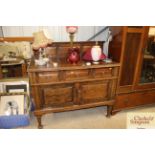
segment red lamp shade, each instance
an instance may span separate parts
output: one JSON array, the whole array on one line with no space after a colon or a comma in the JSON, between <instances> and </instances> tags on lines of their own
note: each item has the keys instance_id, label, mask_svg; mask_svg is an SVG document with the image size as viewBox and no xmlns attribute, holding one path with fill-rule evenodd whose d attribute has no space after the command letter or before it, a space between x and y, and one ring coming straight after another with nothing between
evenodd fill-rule
<instances>
[{"instance_id":1,"label":"red lamp shade","mask_svg":"<svg viewBox=\"0 0 155 155\"><path fill-rule=\"evenodd\" d=\"M78 26L66 26L66 31L71 34L73 34L77 32L78 28Z\"/></svg>"}]
</instances>

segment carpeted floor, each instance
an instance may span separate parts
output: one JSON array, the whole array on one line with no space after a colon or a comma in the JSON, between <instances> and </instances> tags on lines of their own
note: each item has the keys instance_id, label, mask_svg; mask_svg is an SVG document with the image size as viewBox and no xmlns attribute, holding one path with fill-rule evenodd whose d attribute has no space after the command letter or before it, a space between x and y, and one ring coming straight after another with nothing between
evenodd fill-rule
<instances>
[{"instance_id":1,"label":"carpeted floor","mask_svg":"<svg viewBox=\"0 0 155 155\"><path fill-rule=\"evenodd\" d=\"M128 112L155 112L155 105L153 106L143 107L130 110L123 111L118 113L114 115L109 118L106 117L106 107L100 107L88 109L79 110L75 111L71 111L58 113L47 114L42 117L42 124L44 125L44 129L125 129L126 127L126 116ZM23 128L26 129L37 129L37 123L36 118L35 118L32 113L31 117L31 121L29 126Z\"/></svg>"}]
</instances>

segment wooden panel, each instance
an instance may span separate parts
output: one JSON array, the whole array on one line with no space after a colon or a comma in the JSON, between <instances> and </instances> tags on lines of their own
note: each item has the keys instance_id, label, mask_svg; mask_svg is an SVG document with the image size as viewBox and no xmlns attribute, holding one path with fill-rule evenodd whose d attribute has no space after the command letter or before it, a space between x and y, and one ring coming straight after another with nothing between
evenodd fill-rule
<instances>
[{"instance_id":1,"label":"wooden panel","mask_svg":"<svg viewBox=\"0 0 155 155\"><path fill-rule=\"evenodd\" d=\"M58 51L57 55L60 61L66 61L67 59L68 54L68 50L70 47L70 42L60 42L62 43L58 42L53 42L55 43L52 43L51 47L57 47L57 51ZM88 49L92 48L92 46L96 44L95 43L94 41L89 42L91 41L87 42L74 42L73 46L76 47L78 47L80 52L80 56L82 56L84 52ZM101 47L103 46L103 42L99 41L98 43Z\"/></svg>"},{"instance_id":2,"label":"wooden panel","mask_svg":"<svg viewBox=\"0 0 155 155\"><path fill-rule=\"evenodd\" d=\"M124 109L131 108L142 105L153 103L155 103L155 90L153 91L146 91L134 93L126 94L118 95L116 98L116 102L114 106L114 110L119 110Z\"/></svg>"},{"instance_id":3,"label":"wooden panel","mask_svg":"<svg viewBox=\"0 0 155 155\"><path fill-rule=\"evenodd\" d=\"M136 67L137 58L140 45L141 38L141 34L139 33L128 33L127 36L125 47L124 55L123 60L121 76L120 83L121 86L126 85L131 85L133 82L134 75Z\"/></svg>"},{"instance_id":4,"label":"wooden panel","mask_svg":"<svg viewBox=\"0 0 155 155\"><path fill-rule=\"evenodd\" d=\"M73 101L73 88L70 84L69 86L58 86L54 87L54 86L51 88L44 88L43 91L45 103L45 105L50 106L56 106L54 107L60 106L64 106L72 103Z\"/></svg>"},{"instance_id":5,"label":"wooden panel","mask_svg":"<svg viewBox=\"0 0 155 155\"><path fill-rule=\"evenodd\" d=\"M59 72L40 72L42 73L38 73L37 77L37 81L40 83L45 83L57 81L59 80L58 77Z\"/></svg>"},{"instance_id":6,"label":"wooden panel","mask_svg":"<svg viewBox=\"0 0 155 155\"><path fill-rule=\"evenodd\" d=\"M144 49L140 52L140 56L138 64L139 64L137 70L137 74L135 82L135 88L133 89L148 89L155 88L154 71L154 65L155 61L154 56L154 38L153 36L149 36L149 27L145 27L144 32L143 42L142 49ZM147 55L146 53L147 51Z\"/></svg>"},{"instance_id":7,"label":"wooden panel","mask_svg":"<svg viewBox=\"0 0 155 155\"><path fill-rule=\"evenodd\" d=\"M123 34L124 27L120 26L112 26L114 27L110 27L110 29L112 33L113 38L111 42L109 44L109 57L113 59L111 60L117 61L115 62L120 62L122 53L122 47L124 40L124 35L123 37L124 32Z\"/></svg>"},{"instance_id":8,"label":"wooden panel","mask_svg":"<svg viewBox=\"0 0 155 155\"><path fill-rule=\"evenodd\" d=\"M91 46L83 46L82 49L83 52L87 52L86 51L91 49ZM92 44L92 46L93 46L93 45ZM102 47L101 46L101 48L102 48Z\"/></svg>"},{"instance_id":9,"label":"wooden panel","mask_svg":"<svg viewBox=\"0 0 155 155\"><path fill-rule=\"evenodd\" d=\"M57 56L57 47L47 47L46 49L46 53L49 58L56 58Z\"/></svg>"},{"instance_id":10,"label":"wooden panel","mask_svg":"<svg viewBox=\"0 0 155 155\"><path fill-rule=\"evenodd\" d=\"M68 50L70 46L68 43L68 46L64 47L66 46L62 47L63 46L59 47L59 53L58 51L59 57L59 59L63 60L67 60L68 52Z\"/></svg>"},{"instance_id":11,"label":"wooden panel","mask_svg":"<svg viewBox=\"0 0 155 155\"><path fill-rule=\"evenodd\" d=\"M72 70L70 71L65 71L65 80L73 80L84 79L88 78L88 73L89 75L88 70Z\"/></svg>"},{"instance_id":12,"label":"wooden panel","mask_svg":"<svg viewBox=\"0 0 155 155\"><path fill-rule=\"evenodd\" d=\"M128 26L128 28L136 28L140 29L144 27L145 26Z\"/></svg>"},{"instance_id":13,"label":"wooden panel","mask_svg":"<svg viewBox=\"0 0 155 155\"><path fill-rule=\"evenodd\" d=\"M81 104L90 103L97 102L101 102L106 100L107 98L108 100L109 90L108 92L109 86L109 81L98 81L94 82L90 82L81 84L80 99L81 97Z\"/></svg>"},{"instance_id":14,"label":"wooden panel","mask_svg":"<svg viewBox=\"0 0 155 155\"><path fill-rule=\"evenodd\" d=\"M140 28L128 28L127 31L129 33L142 33L143 31L142 27Z\"/></svg>"},{"instance_id":15,"label":"wooden panel","mask_svg":"<svg viewBox=\"0 0 155 155\"><path fill-rule=\"evenodd\" d=\"M132 85L127 85L125 86L121 86L117 88L117 94L125 93L129 93L133 91L132 89Z\"/></svg>"},{"instance_id":16,"label":"wooden panel","mask_svg":"<svg viewBox=\"0 0 155 155\"><path fill-rule=\"evenodd\" d=\"M94 77L99 78L101 78L104 77L102 78L107 77L111 77L112 75L112 73L113 69L111 68L96 68L98 69L94 69Z\"/></svg>"},{"instance_id":17,"label":"wooden panel","mask_svg":"<svg viewBox=\"0 0 155 155\"><path fill-rule=\"evenodd\" d=\"M33 42L33 37L3 37L5 38L0 38L0 42L5 42L3 41L11 42L22 41L26 41Z\"/></svg>"}]
</instances>

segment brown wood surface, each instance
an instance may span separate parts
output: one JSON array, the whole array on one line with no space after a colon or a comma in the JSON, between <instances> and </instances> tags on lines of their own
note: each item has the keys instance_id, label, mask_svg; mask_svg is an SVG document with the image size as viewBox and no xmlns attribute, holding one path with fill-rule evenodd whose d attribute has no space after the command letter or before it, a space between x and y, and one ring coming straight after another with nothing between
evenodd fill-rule
<instances>
[{"instance_id":1,"label":"brown wood surface","mask_svg":"<svg viewBox=\"0 0 155 155\"><path fill-rule=\"evenodd\" d=\"M101 102L111 99L109 95L110 95L109 92L109 81L96 81L94 82L87 82L81 83L81 86L79 90L77 91L79 91L80 99L81 104L84 104L97 102Z\"/></svg>"},{"instance_id":2,"label":"brown wood surface","mask_svg":"<svg viewBox=\"0 0 155 155\"><path fill-rule=\"evenodd\" d=\"M119 63L113 62L108 64L101 62L97 65L86 66L82 60L76 65L69 64L58 57L59 60L58 67L53 67L52 63L52 59L47 66L35 66L33 59L28 69L32 94L33 95L36 107L35 114L38 118L38 127L40 128L42 127L41 118L42 115L51 112L59 112L69 110L73 110L85 108L89 108L99 106L108 106L107 112L107 116L110 116L114 102L115 98L117 81L119 68ZM59 52L61 52L61 58L66 56L66 51L70 44L64 43L57 44L56 58ZM87 49L91 48L94 43L87 42L85 43L74 43L82 49Z\"/></svg>"},{"instance_id":3,"label":"brown wood surface","mask_svg":"<svg viewBox=\"0 0 155 155\"><path fill-rule=\"evenodd\" d=\"M0 40L0 42L6 42L4 41L11 42L21 41L25 41L32 42L33 41L33 37L1 37Z\"/></svg>"},{"instance_id":4,"label":"brown wood surface","mask_svg":"<svg viewBox=\"0 0 155 155\"><path fill-rule=\"evenodd\" d=\"M141 37L141 33L127 33L125 47L124 51L125 53L123 57L122 69L120 82L120 86L129 85L131 85L133 83L135 70L136 66L137 59L140 46Z\"/></svg>"},{"instance_id":5,"label":"brown wood surface","mask_svg":"<svg viewBox=\"0 0 155 155\"><path fill-rule=\"evenodd\" d=\"M14 64L6 66L4 66L0 64L0 78L4 78L17 77L26 77L27 75L26 64L24 63L22 64ZM7 70L7 73L3 73L4 68L5 69Z\"/></svg>"},{"instance_id":6,"label":"brown wood surface","mask_svg":"<svg viewBox=\"0 0 155 155\"><path fill-rule=\"evenodd\" d=\"M146 48L148 37L149 29L148 25L147 27L145 27L143 35L142 45L141 46L141 50L139 52L139 59L137 61L137 70L135 79L134 88L135 89L137 90L142 89L152 88L154 87L155 89L155 84L152 83L151 85L149 84L141 84L140 81L143 64L144 58L144 49Z\"/></svg>"},{"instance_id":7,"label":"brown wood surface","mask_svg":"<svg viewBox=\"0 0 155 155\"><path fill-rule=\"evenodd\" d=\"M49 107L35 110L34 113L37 117L40 116L44 115L45 114L53 112L53 113L62 112L68 111L77 110L83 109L96 107L101 106L113 106L115 104L115 100L108 100L110 101L100 102L95 103L91 104L93 103L85 104L77 105L62 107L53 108ZM111 114L111 111L110 112Z\"/></svg>"},{"instance_id":8,"label":"brown wood surface","mask_svg":"<svg viewBox=\"0 0 155 155\"><path fill-rule=\"evenodd\" d=\"M112 111L112 113L125 109L134 108L134 107L147 105L155 102L154 94L153 90L155 89L155 83L140 83L141 69L142 69L143 61L144 48L146 47L147 37L148 39L148 33L149 27L147 26L140 26L142 27L136 26L132 26L130 27L112 27L112 31L114 35L112 43L112 53L110 50L110 52L119 63L120 61L120 69L117 90L116 95L117 93L117 98L116 102ZM122 44L116 44L120 42ZM118 42L119 38L121 40ZM144 91L143 93L140 91Z\"/></svg>"},{"instance_id":9,"label":"brown wood surface","mask_svg":"<svg viewBox=\"0 0 155 155\"><path fill-rule=\"evenodd\" d=\"M70 84L66 85L62 85L52 86L52 90L51 87L43 88L43 90L44 104L48 106L56 107L70 105L75 104L73 103L74 101L74 93L73 95L74 89L75 89L73 84Z\"/></svg>"},{"instance_id":10,"label":"brown wood surface","mask_svg":"<svg viewBox=\"0 0 155 155\"><path fill-rule=\"evenodd\" d=\"M153 104L155 101L155 90L145 90L147 91L134 92L125 94L121 94L116 96L116 102L114 106L113 107L113 111L120 111L120 110L133 108L143 105Z\"/></svg>"},{"instance_id":11,"label":"brown wood surface","mask_svg":"<svg viewBox=\"0 0 155 155\"><path fill-rule=\"evenodd\" d=\"M131 27L133 28L129 27L128 26L127 32L130 33L142 33L143 31L143 27L139 27L135 28Z\"/></svg>"},{"instance_id":12,"label":"brown wood surface","mask_svg":"<svg viewBox=\"0 0 155 155\"><path fill-rule=\"evenodd\" d=\"M2 70L1 63L0 64L0 79L3 78Z\"/></svg>"}]
</instances>

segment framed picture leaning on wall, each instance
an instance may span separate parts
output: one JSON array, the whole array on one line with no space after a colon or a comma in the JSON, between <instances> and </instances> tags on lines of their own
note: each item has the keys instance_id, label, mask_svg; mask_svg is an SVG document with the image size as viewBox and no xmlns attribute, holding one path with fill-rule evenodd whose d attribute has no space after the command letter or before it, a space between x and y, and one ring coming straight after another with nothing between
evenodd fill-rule
<instances>
[{"instance_id":1,"label":"framed picture leaning on wall","mask_svg":"<svg viewBox=\"0 0 155 155\"><path fill-rule=\"evenodd\" d=\"M3 96L0 96L0 115L9 115L7 116L14 115L23 115L24 113L24 104L25 100L24 99L24 95L7 95Z\"/></svg>"}]
</instances>

